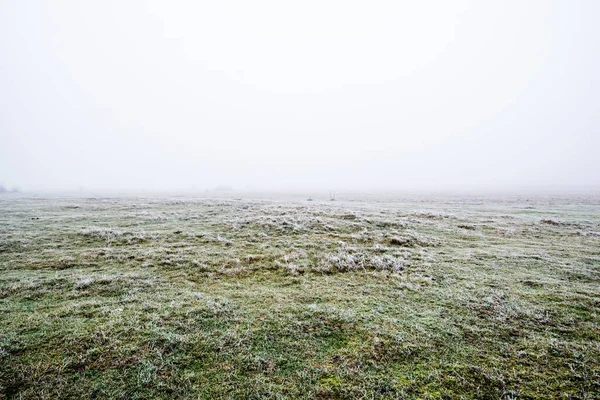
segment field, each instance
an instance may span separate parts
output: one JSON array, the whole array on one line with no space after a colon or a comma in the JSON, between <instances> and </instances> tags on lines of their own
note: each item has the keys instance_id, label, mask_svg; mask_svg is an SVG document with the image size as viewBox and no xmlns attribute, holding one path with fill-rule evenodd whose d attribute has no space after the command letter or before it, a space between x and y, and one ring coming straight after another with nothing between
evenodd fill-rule
<instances>
[{"instance_id":1,"label":"field","mask_svg":"<svg viewBox=\"0 0 600 400\"><path fill-rule=\"evenodd\" d=\"M530 399L600 399L600 197L431 197L338 196L338 200L279 197L54 196L6 194L0 197L0 399L116 398L123 399L271 398Z\"/></svg>"}]
</instances>

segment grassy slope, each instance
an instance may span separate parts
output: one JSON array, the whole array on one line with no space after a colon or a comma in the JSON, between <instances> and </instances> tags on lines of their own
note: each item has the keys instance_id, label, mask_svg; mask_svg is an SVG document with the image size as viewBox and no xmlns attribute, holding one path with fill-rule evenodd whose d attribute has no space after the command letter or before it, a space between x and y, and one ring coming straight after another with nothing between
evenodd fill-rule
<instances>
[{"instance_id":1,"label":"grassy slope","mask_svg":"<svg viewBox=\"0 0 600 400\"><path fill-rule=\"evenodd\" d=\"M329 203L296 201L169 198L34 198L3 196L0 200L0 398L462 398L598 398L600 387L600 199L377 199Z\"/></svg>"}]
</instances>

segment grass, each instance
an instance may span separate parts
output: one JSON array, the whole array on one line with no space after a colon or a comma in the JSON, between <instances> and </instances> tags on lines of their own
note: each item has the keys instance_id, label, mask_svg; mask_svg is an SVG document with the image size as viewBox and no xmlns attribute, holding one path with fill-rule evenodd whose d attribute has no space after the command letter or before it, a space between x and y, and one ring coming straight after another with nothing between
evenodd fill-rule
<instances>
[{"instance_id":1,"label":"grass","mask_svg":"<svg viewBox=\"0 0 600 400\"><path fill-rule=\"evenodd\" d=\"M292 198L246 199L174 197L50 197L7 195L0 197L0 398L125 398L129 399L174 398L370 398L443 399L470 398L505 399L600 399L600 198L349 198L343 201L308 202Z\"/></svg>"}]
</instances>

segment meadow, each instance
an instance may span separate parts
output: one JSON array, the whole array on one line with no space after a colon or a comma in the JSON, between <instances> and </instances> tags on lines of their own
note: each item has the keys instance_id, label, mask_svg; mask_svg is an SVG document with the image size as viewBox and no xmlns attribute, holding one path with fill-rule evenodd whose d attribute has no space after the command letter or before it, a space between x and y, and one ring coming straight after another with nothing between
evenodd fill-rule
<instances>
[{"instance_id":1,"label":"meadow","mask_svg":"<svg viewBox=\"0 0 600 400\"><path fill-rule=\"evenodd\" d=\"M0 399L62 399L79 398L142 399L342 399L346 398L383 399L600 399L600 197L338 195L337 200L274 195L120 196L3 194L0 198Z\"/></svg>"}]
</instances>

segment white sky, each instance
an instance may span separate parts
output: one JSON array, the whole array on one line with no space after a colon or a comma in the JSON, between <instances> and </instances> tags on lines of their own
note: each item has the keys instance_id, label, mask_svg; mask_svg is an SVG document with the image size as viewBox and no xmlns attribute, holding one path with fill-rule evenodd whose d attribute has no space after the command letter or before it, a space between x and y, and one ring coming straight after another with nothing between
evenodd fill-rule
<instances>
[{"instance_id":1,"label":"white sky","mask_svg":"<svg viewBox=\"0 0 600 400\"><path fill-rule=\"evenodd\" d=\"M66 1L0 0L0 183L34 189L104 188L109 189L201 189L223 184L239 188L290 189L297 188L354 189L573 187L600 187L600 1L484 1L134 1Z\"/></svg>"}]
</instances>

